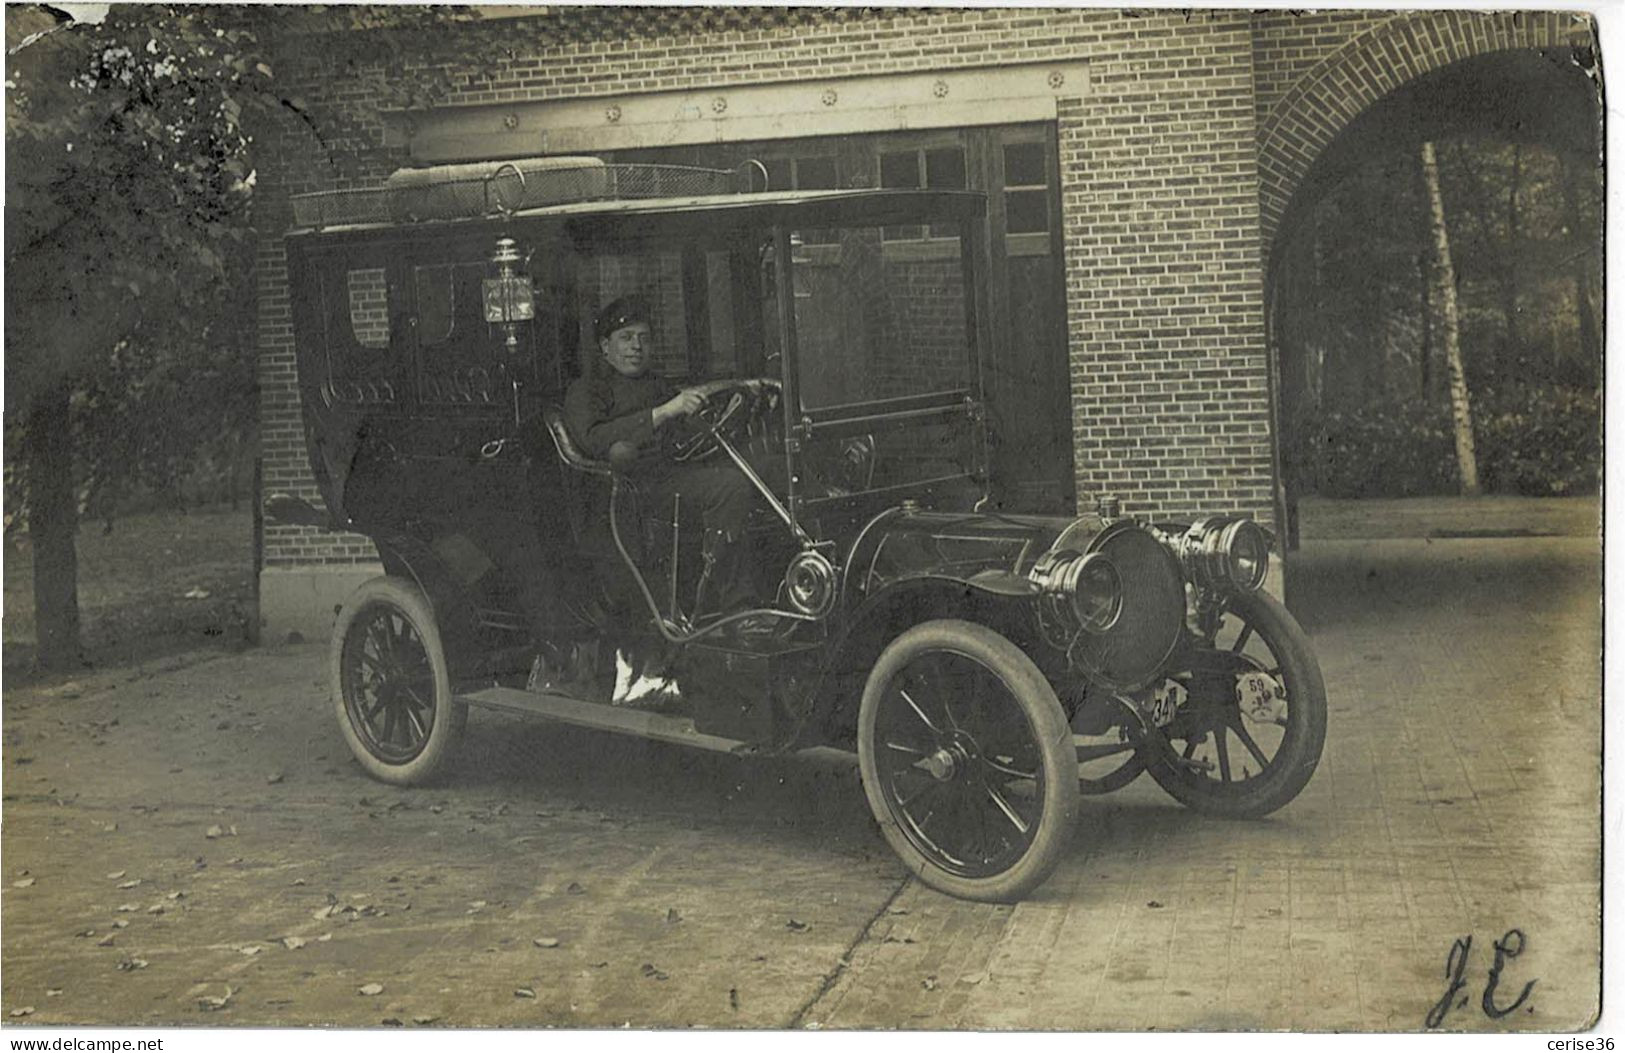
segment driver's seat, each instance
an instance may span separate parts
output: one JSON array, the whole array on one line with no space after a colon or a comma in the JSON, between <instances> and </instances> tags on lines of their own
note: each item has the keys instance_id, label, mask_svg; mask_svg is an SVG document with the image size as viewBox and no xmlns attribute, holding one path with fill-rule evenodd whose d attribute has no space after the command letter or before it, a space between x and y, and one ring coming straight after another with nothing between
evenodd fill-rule
<instances>
[{"instance_id":1,"label":"driver's seat","mask_svg":"<svg viewBox=\"0 0 1625 1053\"><path fill-rule=\"evenodd\" d=\"M558 404L550 403L543 408L542 419L560 458L567 466L580 472L606 477L613 473L609 462L591 458L578 446L565 425L562 408Z\"/></svg>"},{"instance_id":2,"label":"driver's seat","mask_svg":"<svg viewBox=\"0 0 1625 1053\"><path fill-rule=\"evenodd\" d=\"M543 407L541 418L560 460L567 469L563 474L566 493L567 517L572 538L578 546L596 550L603 545L602 535L607 528L607 488L600 483L589 483L578 476L585 475L607 480L613 475L609 462L595 459L587 455L576 442L564 422L562 407L550 402ZM595 518L606 525L605 529L591 529L588 519L590 509L602 513Z\"/></svg>"}]
</instances>

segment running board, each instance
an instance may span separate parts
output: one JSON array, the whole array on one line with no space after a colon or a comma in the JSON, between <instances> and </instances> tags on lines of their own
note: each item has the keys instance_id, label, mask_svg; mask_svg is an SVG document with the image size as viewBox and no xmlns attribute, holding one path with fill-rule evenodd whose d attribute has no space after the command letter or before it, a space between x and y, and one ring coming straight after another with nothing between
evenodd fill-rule
<instances>
[{"instance_id":1,"label":"running board","mask_svg":"<svg viewBox=\"0 0 1625 1053\"><path fill-rule=\"evenodd\" d=\"M457 695L458 700L479 707L537 717L575 726L722 753L749 754L766 752L762 748L743 741L697 731L691 718L585 701L554 693L543 693L503 687L491 687ZM856 755L826 745L795 751L796 756L822 759L843 766L855 765Z\"/></svg>"}]
</instances>

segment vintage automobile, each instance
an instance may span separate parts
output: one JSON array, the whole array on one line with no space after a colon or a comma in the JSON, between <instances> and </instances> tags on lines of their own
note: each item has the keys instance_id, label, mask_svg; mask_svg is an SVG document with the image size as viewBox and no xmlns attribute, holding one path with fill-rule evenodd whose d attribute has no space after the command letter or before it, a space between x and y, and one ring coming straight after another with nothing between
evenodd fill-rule
<instances>
[{"instance_id":1,"label":"vintage automobile","mask_svg":"<svg viewBox=\"0 0 1625 1053\"><path fill-rule=\"evenodd\" d=\"M865 794L886 841L921 880L951 895L994 902L1022 898L1046 879L1065 851L1083 794L1118 790L1146 770L1178 802L1215 816L1260 817L1292 801L1315 771L1327 725L1323 679L1303 630L1263 586L1272 538L1250 518L1219 514L1180 524L1127 515L1110 496L1076 519L1023 515L1001 508L987 467L990 432L983 379L997 364L986 293L986 202L979 192L865 189L781 192L746 185L749 174L551 158L398 172L382 189L303 195L286 243L300 390L310 462L325 508L285 494L266 501L273 519L369 536L385 569L342 605L331 645L332 694L345 740L372 777L404 785L432 779L456 746L471 708L502 710L707 750L780 754L829 748L855 754ZM603 302L632 291L650 303L658 371L699 386L705 398L676 455L734 465L760 496L751 526L762 581L752 633L697 602L698 531L681 508L651 508L632 470L588 457L559 414L566 385L597 357L592 318ZM612 704L615 650L627 639L658 641L681 697L658 710Z\"/></svg>"}]
</instances>

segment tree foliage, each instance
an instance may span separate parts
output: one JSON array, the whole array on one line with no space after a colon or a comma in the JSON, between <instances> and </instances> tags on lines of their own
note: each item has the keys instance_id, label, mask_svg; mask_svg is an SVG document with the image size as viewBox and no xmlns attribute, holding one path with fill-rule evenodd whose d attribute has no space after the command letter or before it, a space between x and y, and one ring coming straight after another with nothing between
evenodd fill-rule
<instances>
[{"instance_id":1,"label":"tree foliage","mask_svg":"<svg viewBox=\"0 0 1625 1053\"><path fill-rule=\"evenodd\" d=\"M1319 202L1278 251L1276 329L1283 370L1284 462L1292 487L1343 496L1454 492L1459 482L1449 439L1449 391L1443 335L1436 330L1437 292L1429 287L1429 210L1416 154L1398 151L1369 157ZM1534 494L1580 493L1595 489L1600 463L1600 304L1602 187L1598 165L1542 145L1489 137L1458 136L1438 143L1438 169L1456 273L1461 352L1473 405L1481 475L1487 490Z\"/></svg>"},{"instance_id":2,"label":"tree foliage","mask_svg":"<svg viewBox=\"0 0 1625 1053\"><path fill-rule=\"evenodd\" d=\"M383 89L401 105L428 103L502 47L499 34L435 32L447 22L478 18L471 11L433 8L117 5L97 25L77 24L49 7L7 7L6 325L5 332L7 527L26 521L35 542L35 598L43 661L70 662L77 652L75 529L86 504L107 515L132 487L178 490L178 476L204 462L239 464L255 422L252 273L254 190L263 142L250 132L293 115L320 138L357 121L345 102ZM332 75L318 105L282 88L276 67L295 68L304 62ZM367 91L347 91L344 81L367 81Z\"/></svg>"}]
</instances>

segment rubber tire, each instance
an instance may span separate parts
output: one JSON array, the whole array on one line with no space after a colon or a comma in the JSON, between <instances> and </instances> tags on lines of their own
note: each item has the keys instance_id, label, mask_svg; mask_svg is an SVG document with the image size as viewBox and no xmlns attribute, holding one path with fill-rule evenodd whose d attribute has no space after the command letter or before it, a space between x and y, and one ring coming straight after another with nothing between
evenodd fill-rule
<instances>
[{"instance_id":1,"label":"rubber tire","mask_svg":"<svg viewBox=\"0 0 1625 1053\"><path fill-rule=\"evenodd\" d=\"M981 625L957 620L938 620L920 624L895 638L880 655L866 682L859 714L858 749L861 775L866 796L884 837L906 866L927 885L960 899L989 902L1013 902L1023 899L1048 878L1065 853L1072 835L1079 807L1076 753L1070 727L1052 687L1031 659L1003 636ZM947 651L971 659L1002 679L1011 689L1038 734L1045 781L1045 798L1032 845L1016 864L999 874L983 878L968 878L948 873L921 853L902 832L885 799L875 760L876 722L882 698L893 677L918 656L936 651Z\"/></svg>"},{"instance_id":2,"label":"rubber tire","mask_svg":"<svg viewBox=\"0 0 1625 1053\"><path fill-rule=\"evenodd\" d=\"M446 654L432 608L419 588L412 582L393 576L381 576L368 580L352 593L340 610L330 645L329 668L333 699L342 735L359 764L375 779L397 785L420 785L433 780L453 754L466 725L468 706L453 699ZM408 621L422 642L434 676L434 710L427 742L422 750L407 763L387 763L369 752L352 724L344 696L342 663L345 641L360 616L367 608L381 604L394 608Z\"/></svg>"},{"instance_id":3,"label":"rubber tire","mask_svg":"<svg viewBox=\"0 0 1625 1053\"><path fill-rule=\"evenodd\" d=\"M1268 593L1256 592L1231 598L1229 608L1254 628L1280 662L1292 720L1277 752L1268 772L1261 777L1229 785L1245 787L1245 791L1216 795L1211 791L1218 783L1205 775L1170 764L1156 744L1147 744L1147 770L1166 793L1196 812L1225 818L1250 819L1270 814L1293 800L1309 781L1319 762L1327 730L1327 698L1322 674L1307 637L1298 622L1280 602ZM1163 740L1162 751L1173 748Z\"/></svg>"}]
</instances>

